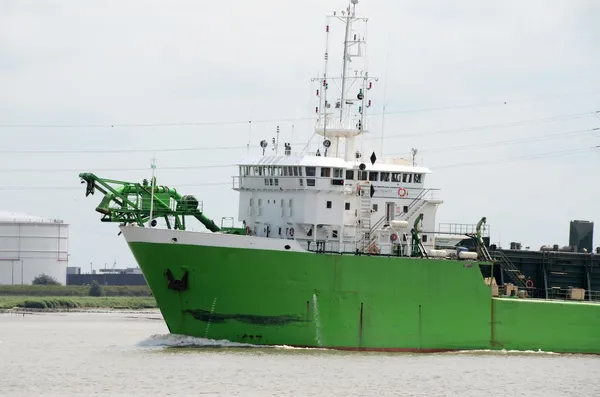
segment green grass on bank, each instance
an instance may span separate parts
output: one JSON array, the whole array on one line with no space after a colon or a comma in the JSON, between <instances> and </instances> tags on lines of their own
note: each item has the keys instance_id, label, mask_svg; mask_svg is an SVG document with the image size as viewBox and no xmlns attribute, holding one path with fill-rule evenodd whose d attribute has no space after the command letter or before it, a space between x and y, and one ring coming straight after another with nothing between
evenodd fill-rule
<instances>
[{"instance_id":1,"label":"green grass on bank","mask_svg":"<svg viewBox=\"0 0 600 397\"><path fill-rule=\"evenodd\" d=\"M102 297L80 296L0 296L0 309L11 309L17 307L21 308L42 309L60 309L83 308L127 309L157 308L156 302L153 297L127 296L108 296Z\"/></svg>"},{"instance_id":2,"label":"green grass on bank","mask_svg":"<svg viewBox=\"0 0 600 397\"><path fill-rule=\"evenodd\" d=\"M75 286L51 285L0 285L0 297L6 296L49 297L85 297L89 295L90 285ZM103 286L106 297L152 297L151 289L147 286Z\"/></svg>"}]
</instances>

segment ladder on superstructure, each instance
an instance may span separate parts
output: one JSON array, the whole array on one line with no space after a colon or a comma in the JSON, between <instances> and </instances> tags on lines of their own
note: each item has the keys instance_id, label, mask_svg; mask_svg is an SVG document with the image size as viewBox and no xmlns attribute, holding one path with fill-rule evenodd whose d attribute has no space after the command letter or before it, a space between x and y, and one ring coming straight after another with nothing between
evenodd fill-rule
<instances>
[{"instance_id":1,"label":"ladder on superstructure","mask_svg":"<svg viewBox=\"0 0 600 397\"><path fill-rule=\"evenodd\" d=\"M490 262L494 260L493 259L484 243L483 242L476 238L475 237L476 243L476 247L478 255L478 257L482 260Z\"/></svg>"},{"instance_id":2,"label":"ladder on superstructure","mask_svg":"<svg viewBox=\"0 0 600 397\"><path fill-rule=\"evenodd\" d=\"M387 214L382 216L382 217L370 227L368 231L364 233L361 231L362 235L365 236L365 241L363 244L363 251L371 247L371 245L376 243L378 238L378 230L382 227L389 226L389 222L393 217ZM408 205L409 211L400 215L398 220L405 220L407 221L424 207L427 205L427 201L424 197L431 189L425 189ZM371 225L371 200L369 194L368 198L369 214L368 220L365 224ZM426 254L425 248L419 237L419 249ZM361 186L362 189L370 189L369 185ZM366 199L361 198L361 211L362 209L362 203L364 199L366 207ZM405 232L406 243L408 244L408 239Z\"/></svg>"},{"instance_id":3,"label":"ladder on superstructure","mask_svg":"<svg viewBox=\"0 0 600 397\"><path fill-rule=\"evenodd\" d=\"M476 251L478 255L478 259L483 261L492 262L494 261L486 247L483 241L482 234L482 229L486 222L486 217L483 217L478 223L476 227L476 233L466 233L464 234L474 239Z\"/></svg>"},{"instance_id":4,"label":"ladder on superstructure","mask_svg":"<svg viewBox=\"0 0 600 397\"><path fill-rule=\"evenodd\" d=\"M408 207L408 211L400 216L400 219L409 221L411 217L423 208L429 202L425 199L425 195L432 189L423 189L413 200Z\"/></svg>"},{"instance_id":5,"label":"ladder on superstructure","mask_svg":"<svg viewBox=\"0 0 600 397\"><path fill-rule=\"evenodd\" d=\"M360 197L359 218L359 241L363 252L367 253L369 250L371 242L371 224L372 206L370 192L370 185L367 183L358 185L360 189L358 193Z\"/></svg>"},{"instance_id":6,"label":"ladder on superstructure","mask_svg":"<svg viewBox=\"0 0 600 397\"><path fill-rule=\"evenodd\" d=\"M514 264L510 260L505 254L500 251L495 251L494 254L495 258L490 254L483 241L482 234L482 227L486 222L486 218L484 217L478 222L477 226L476 233L466 233L475 240L477 253L480 260L491 262L500 262L502 269L506 270L511 279L522 287L526 287L526 278Z\"/></svg>"},{"instance_id":7,"label":"ladder on superstructure","mask_svg":"<svg viewBox=\"0 0 600 397\"><path fill-rule=\"evenodd\" d=\"M527 288L527 282L526 277L510 260L503 252L499 251L495 251L494 255L497 261L501 263L501 267L506 271L510 279L514 282L519 285L523 288Z\"/></svg>"}]
</instances>

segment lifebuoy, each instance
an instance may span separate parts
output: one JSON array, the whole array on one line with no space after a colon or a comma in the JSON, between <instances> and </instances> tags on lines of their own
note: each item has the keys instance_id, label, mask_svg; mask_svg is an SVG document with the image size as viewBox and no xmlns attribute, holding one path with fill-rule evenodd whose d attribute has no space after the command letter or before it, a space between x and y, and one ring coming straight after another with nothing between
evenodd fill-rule
<instances>
[{"instance_id":1,"label":"lifebuoy","mask_svg":"<svg viewBox=\"0 0 600 397\"><path fill-rule=\"evenodd\" d=\"M533 288L534 286L534 284L532 280L530 279L529 278L526 282L526 287L529 288Z\"/></svg>"},{"instance_id":2,"label":"lifebuoy","mask_svg":"<svg viewBox=\"0 0 600 397\"><path fill-rule=\"evenodd\" d=\"M371 244L369 251L372 254L378 254L379 252L379 246L378 248L377 244L373 243L374 244Z\"/></svg>"},{"instance_id":3,"label":"lifebuoy","mask_svg":"<svg viewBox=\"0 0 600 397\"><path fill-rule=\"evenodd\" d=\"M391 240L392 241L396 241L398 238L398 234L394 233L390 236Z\"/></svg>"},{"instance_id":4,"label":"lifebuoy","mask_svg":"<svg viewBox=\"0 0 600 397\"><path fill-rule=\"evenodd\" d=\"M295 232L293 227L289 229L289 233L290 237L293 237L294 236L294 232Z\"/></svg>"},{"instance_id":5,"label":"lifebuoy","mask_svg":"<svg viewBox=\"0 0 600 397\"><path fill-rule=\"evenodd\" d=\"M398 196L402 197L406 196L407 192L407 190L405 188L401 187L398 190Z\"/></svg>"}]
</instances>

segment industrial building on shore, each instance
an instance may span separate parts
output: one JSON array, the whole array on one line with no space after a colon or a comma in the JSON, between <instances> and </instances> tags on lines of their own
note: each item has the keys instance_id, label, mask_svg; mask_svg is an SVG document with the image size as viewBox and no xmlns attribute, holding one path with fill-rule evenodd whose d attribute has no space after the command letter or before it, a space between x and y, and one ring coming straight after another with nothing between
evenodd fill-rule
<instances>
[{"instance_id":1,"label":"industrial building on shore","mask_svg":"<svg viewBox=\"0 0 600 397\"><path fill-rule=\"evenodd\" d=\"M23 213L7 212L0 211L0 285L23 284L32 284L33 279L41 274L45 274L52 277L62 284L66 285L66 271L68 264L68 248L69 226L61 220L44 218Z\"/></svg>"},{"instance_id":2,"label":"industrial building on shore","mask_svg":"<svg viewBox=\"0 0 600 397\"><path fill-rule=\"evenodd\" d=\"M139 267L130 267L123 269L110 268L108 269L92 270L91 273L81 273L81 267L68 267L67 270L66 281L67 285L89 285L94 281L95 281L102 285L118 285L122 286L129 285L133 286L140 285L148 285Z\"/></svg>"}]
</instances>

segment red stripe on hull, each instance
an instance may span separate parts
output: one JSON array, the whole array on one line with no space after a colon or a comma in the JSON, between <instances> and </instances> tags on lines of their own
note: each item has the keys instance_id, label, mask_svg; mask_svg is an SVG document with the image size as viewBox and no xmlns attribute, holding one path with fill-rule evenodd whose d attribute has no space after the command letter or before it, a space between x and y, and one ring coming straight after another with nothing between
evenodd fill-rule
<instances>
[{"instance_id":1,"label":"red stripe on hull","mask_svg":"<svg viewBox=\"0 0 600 397\"><path fill-rule=\"evenodd\" d=\"M412 353L432 354L436 353L461 352L479 352L483 351L488 352L501 352L506 349L429 349L407 348L377 348L355 347L320 347L296 345L284 345L297 348L318 349L336 350L343 351L353 351L376 352ZM600 353L590 352L570 352L567 351L563 352L545 352L543 353L558 354L568 354L585 355L600 356ZM510 350L511 353L529 353L532 351L522 350ZM257 346L271 346L275 347L281 345L254 345Z\"/></svg>"},{"instance_id":2,"label":"red stripe on hull","mask_svg":"<svg viewBox=\"0 0 600 397\"><path fill-rule=\"evenodd\" d=\"M348 351L354 351L377 352L386 352L409 353L442 353L459 351L463 351L465 349L429 349L407 348L378 348L356 347L318 347L312 346L290 345L285 345L287 346L300 348L323 349L333 350Z\"/></svg>"}]
</instances>

